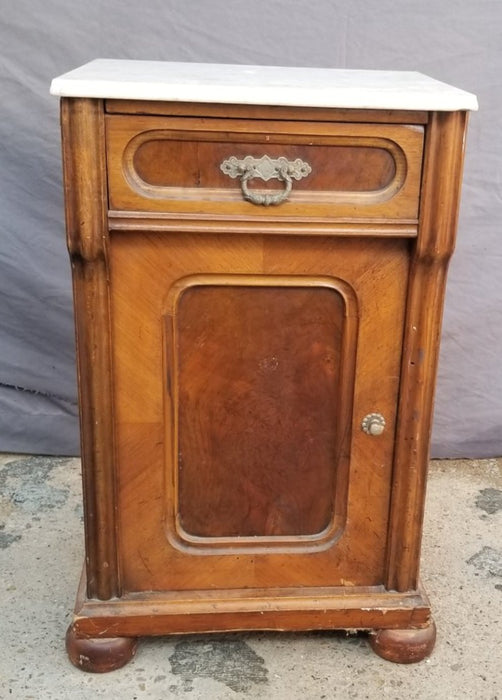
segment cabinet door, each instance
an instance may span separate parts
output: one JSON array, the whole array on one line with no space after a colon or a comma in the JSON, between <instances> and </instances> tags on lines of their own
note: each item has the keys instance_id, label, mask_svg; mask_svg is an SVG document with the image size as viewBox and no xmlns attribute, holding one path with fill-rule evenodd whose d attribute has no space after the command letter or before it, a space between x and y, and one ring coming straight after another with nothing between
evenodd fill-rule
<instances>
[{"instance_id":1,"label":"cabinet door","mask_svg":"<svg viewBox=\"0 0 502 700\"><path fill-rule=\"evenodd\" d=\"M164 233L111 233L111 277L119 521L122 581L125 591L375 585L383 584L394 435L408 266L407 241L296 236ZM386 418L384 434L373 438L360 429L364 415L377 412Z\"/></svg>"}]
</instances>

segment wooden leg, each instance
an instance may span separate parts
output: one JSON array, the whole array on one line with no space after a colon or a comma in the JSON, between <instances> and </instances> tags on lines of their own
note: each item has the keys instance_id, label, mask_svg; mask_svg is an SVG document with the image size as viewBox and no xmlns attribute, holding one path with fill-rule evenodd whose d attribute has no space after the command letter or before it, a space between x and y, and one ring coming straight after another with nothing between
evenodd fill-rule
<instances>
[{"instance_id":1,"label":"wooden leg","mask_svg":"<svg viewBox=\"0 0 502 700\"><path fill-rule=\"evenodd\" d=\"M418 662L429 656L433 649L436 637L436 628L433 620L431 620L429 625L423 628L409 629L384 629L371 632L369 638L371 647L376 654L387 660L397 663L413 663Z\"/></svg>"},{"instance_id":2,"label":"wooden leg","mask_svg":"<svg viewBox=\"0 0 502 700\"><path fill-rule=\"evenodd\" d=\"M66 648L70 661L78 668L84 671L98 673L102 673L115 670L127 664L136 652L137 638L122 637L110 638L82 638L77 636L71 624L66 635Z\"/></svg>"}]
</instances>

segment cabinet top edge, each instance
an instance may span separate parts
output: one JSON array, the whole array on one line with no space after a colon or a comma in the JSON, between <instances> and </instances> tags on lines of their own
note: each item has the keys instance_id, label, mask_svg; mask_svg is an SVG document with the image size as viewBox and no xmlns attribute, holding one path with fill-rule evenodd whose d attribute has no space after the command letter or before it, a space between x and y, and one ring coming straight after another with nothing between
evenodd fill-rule
<instances>
[{"instance_id":1,"label":"cabinet top edge","mask_svg":"<svg viewBox=\"0 0 502 700\"><path fill-rule=\"evenodd\" d=\"M478 103L475 95L416 72L242 65L129 60L97 59L53 79L50 90L51 94L62 97L73 97L210 103L367 109L445 111L478 110Z\"/></svg>"}]
</instances>

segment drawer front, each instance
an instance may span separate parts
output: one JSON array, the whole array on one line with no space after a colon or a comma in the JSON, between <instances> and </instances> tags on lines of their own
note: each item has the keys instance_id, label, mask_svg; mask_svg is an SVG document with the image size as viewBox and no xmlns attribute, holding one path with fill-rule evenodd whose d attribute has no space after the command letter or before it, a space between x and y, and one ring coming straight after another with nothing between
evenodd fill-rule
<instances>
[{"instance_id":1,"label":"drawer front","mask_svg":"<svg viewBox=\"0 0 502 700\"><path fill-rule=\"evenodd\" d=\"M329 123L190 118L107 115L107 138L110 208L114 210L211 214L233 217L289 217L306 220L315 217L334 219L385 219L416 222L418 210L424 127L414 125Z\"/></svg>"}]
</instances>

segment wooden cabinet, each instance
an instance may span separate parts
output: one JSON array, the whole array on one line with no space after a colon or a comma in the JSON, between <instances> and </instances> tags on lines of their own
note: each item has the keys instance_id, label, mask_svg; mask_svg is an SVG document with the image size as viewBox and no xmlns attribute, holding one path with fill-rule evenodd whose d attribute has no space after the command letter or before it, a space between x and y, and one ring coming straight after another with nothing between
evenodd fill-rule
<instances>
[{"instance_id":1,"label":"wooden cabinet","mask_svg":"<svg viewBox=\"0 0 502 700\"><path fill-rule=\"evenodd\" d=\"M137 636L247 629L368 629L374 651L396 662L419 661L432 650L435 634L429 603L417 577L435 370L446 267L454 244L467 109L475 107L472 96L449 87L455 107L434 109L425 89L423 108L372 106L338 104L337 71L312 71L335 84L324 105L313 107L305 96L289 102L239 104L229 85L220 87L211 103L166 93L165 75L146 101L138 85L111 91L106 70L130 62L96 62L56 81L52 91L61 95L68 242L73 268L80 396L87 563L66 645L73 663L87 670L111 670L131 658ZM87 69L95 71L92 87L79 81ZM191 68L202 85L208 66ZM157 64L156 69L176 74L176 64Z\"/></svg>"}]
</instances>

